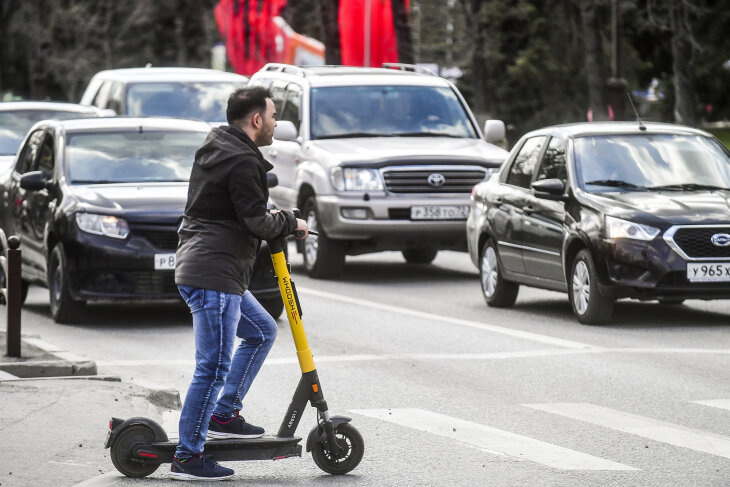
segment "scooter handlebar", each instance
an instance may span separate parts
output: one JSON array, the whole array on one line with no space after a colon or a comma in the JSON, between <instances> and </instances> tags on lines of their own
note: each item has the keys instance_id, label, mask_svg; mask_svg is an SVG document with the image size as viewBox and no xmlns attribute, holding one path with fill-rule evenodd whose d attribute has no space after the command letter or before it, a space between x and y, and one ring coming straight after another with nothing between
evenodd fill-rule
<instances>
[{"instance_id":1,"label":"scooter handlebar","mask_svg":"<svg viewBox=\"0 0 730 487\"><path fill-rule=\"evenodd\" d=\"M292 208L292 212L297 219L301 219L302 218L302 214L299 208ZM304 231L297 231L293 234L298 238L302 237L304 235ZM318 236L318 233L310 230L307 235Z\"/></svg>"}]
</instances>

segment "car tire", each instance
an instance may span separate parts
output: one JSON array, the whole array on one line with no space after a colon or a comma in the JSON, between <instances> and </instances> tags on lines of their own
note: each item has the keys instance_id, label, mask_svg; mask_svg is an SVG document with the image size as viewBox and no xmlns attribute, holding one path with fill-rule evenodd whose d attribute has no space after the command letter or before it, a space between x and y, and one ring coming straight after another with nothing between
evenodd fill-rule
<instances>
[{"instance_id":1,"label":"car tire","mask_svg":"<svg viewBox=\"0 0 730 487\"><path fill-rule=\"evenodd\" d=\"M68 279L68 269L66 257L63 244L59 243L54 248L49 259L48 274L48 284L50 299L51 314L55 322L65 324L78 322L82 319L85 309L85 302L73 300L70 294Z\"/></svg>"},{"instance_id":2,"label":"car tire","mask_svg":"<svg viewBox=\"0 0 730 487\"><path fill-rule=\"evenodd\" d=\"M307 222L309 229L318 232L318 236L309 236L305 239L303 256L305 270L310 277L317 278L333 278L338 276L343 272L345 261L345 251L343 243L327 237L324 231L320 226L320 221L317 209L315 196L310 196L306 201L304 207L304 218Z\"/></svg>"},{"instance_id":3,"label":"car tire","mask_svg":"<svg viewBox=\"0 0 730 487\"><path fill-rule=\"evenodd\" d=\"M581 323L591 325L604 324L610 320L613 312L614 300L601 295L598 286L596 269L590 252L586 249L582 249L578 253L572 263L569 284L569 297L572 308L575 315Z\"/></svg>"},{"instance_id":4,"label":"car tire","mask_svg":"<svg viewBox=\"0 0 730 487\"><path fill-rule=\"evenodd\" d=\"M432 262L435 258L438 252L438 249L426 248L411 248L402 250L402 254L406 261L407 262L413 264L428 264Z\"/></svg>"},{"instance_id":5,"label":"car tire","mask_svg":"<svg viewBox=\"0 0 730 487\"><path fill-rule=\"evenodd\" d=\"M519 290L519 285L504 279L502 272L497 249L493 239L489 239L483 246L480 263L480 279L482 292L488 306L493 307L507 307L511 306L515 303Z\"/></svg>"},{"instance_id":6,"label":"car tire","mask_svg":"<svg viewBox=\"0 0 730 487\"><path fill-rule=\"evenodd\" d=\"M271 298L261 299L259 302L266 311L277 321L284 311L284 304L280 296Z\"/></svg>"}]
</instances>

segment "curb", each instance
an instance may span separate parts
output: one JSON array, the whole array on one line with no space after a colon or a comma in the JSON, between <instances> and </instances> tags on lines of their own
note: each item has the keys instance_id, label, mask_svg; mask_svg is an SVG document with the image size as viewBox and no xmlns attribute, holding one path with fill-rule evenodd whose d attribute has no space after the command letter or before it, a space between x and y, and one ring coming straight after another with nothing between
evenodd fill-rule
<instances>
[{"instance_id":1,"label":"curb","mask_svg":"<svg viewBox=\"0 0 730 487\"><path fill-rule=\"evenodd\" d=\"M88 376L97 376L97 367L95 362L74 354L42 340L35 335L21 336L21 341L28 346L39 350L50 356L51 360L47 360L45 356L41 359L32 359L25 361L20 360L0 362L0 372L4 372L0 380L7 379L4 374L9 374L18 378L47 377Z\"/></svg>"}]
</instances>

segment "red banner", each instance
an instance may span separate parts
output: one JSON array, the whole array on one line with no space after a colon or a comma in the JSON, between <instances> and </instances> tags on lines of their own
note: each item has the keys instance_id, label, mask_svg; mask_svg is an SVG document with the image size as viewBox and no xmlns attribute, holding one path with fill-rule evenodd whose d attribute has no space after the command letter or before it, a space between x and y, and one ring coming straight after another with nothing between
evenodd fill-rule
<instances>
[{"instance_id":1,"label":"red banner","mask_svg":"<svg viewBox=\"0 0 730 487\"><path fill-rule=\"evenodd\" d=\"M391 4L391 0L340 0L339 15L339 23L341 46L341 61L343 65L362 66L380 66L386 62L398 62L398 52ZM368 16L368 6L370 12Z\"/></svg>"}]
</instances>

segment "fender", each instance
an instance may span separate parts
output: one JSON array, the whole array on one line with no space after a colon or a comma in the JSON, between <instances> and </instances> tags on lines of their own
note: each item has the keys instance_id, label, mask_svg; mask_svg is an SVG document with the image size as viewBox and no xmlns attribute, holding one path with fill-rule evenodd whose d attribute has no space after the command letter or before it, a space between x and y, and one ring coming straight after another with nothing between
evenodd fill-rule
<instances>
[{"instance_id":1,"label":"fender","mask_svg":"<svg viewBox=\"0 0 730 487\"><path fill-rule=\"evenodd\" d=\"M105 448L110 448L114 443L118 434L126 428L126 427L134 425L142 425L151 429L155 436L155 441L160 442L167 442L168 438L166 433L160 425L151 419L143 417L133 417L123 421L117 418L112 418L112 428L106 441Z\"/></svg>"},{"instance_id":2,"label":"fender","mask_svg":"<svg viewBox=\"0 0 730 487\"><path fill-rule=\"evenodd\" d=\"M326 435L322 427L318 423L310 432L307 439L306 448L306 452L310 452L315 447L317 443L322 443L326 441ZM352 420L350 418L342 416L332 416L330 419L335 429L341 424L348 423Z\"/></svg>"}]
</instances>

